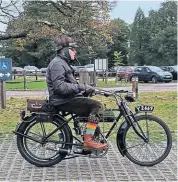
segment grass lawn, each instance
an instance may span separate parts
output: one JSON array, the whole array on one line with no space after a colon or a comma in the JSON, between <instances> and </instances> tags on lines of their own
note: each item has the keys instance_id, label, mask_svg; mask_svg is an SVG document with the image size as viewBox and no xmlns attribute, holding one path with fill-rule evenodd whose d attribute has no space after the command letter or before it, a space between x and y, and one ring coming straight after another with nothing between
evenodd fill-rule
<instances>
[{"instance_id":1,"label":"grass lawn","mask_svg":"<svg viewBox=\"0 0 178 182\"><path fill-rule=\"evenodd\" d=\"M115 82L115 80L108 80L108 82L106 83L101 80L99 80L97 84L97 87L105 88L110 87L125 86L130 86L131 84L131 82L123 82L125 81L121 82L122 81Z\"/></svg>"},{"instance_id":2,"label":"grass lawn","mask_svg":"<svg viewBox=\"0 0 178 182\"><path fill-rule=\"evenodd\" d=\"M143 104L154 105L155 107L153 114L165 121L173 133L173 137L175 141L176 137L175 131L177 130L177 97L176 92L149 92L147 93L145 92L140 94L139 99L137 102L129 104L133 110L135 105ZM22 98L18 98L10 97L11 98L7 98L7 105L6 109L1 110L0 113L0 133L12 133L12 132L15 128L16 124L20 121L19 114L20 109L26 109L26 103L27 97ZM115 105L113 98L109 98L98 96L94 96L96 97L92 98L100 101L106 104L107 108L116 108ZM105 123L103 128L107 129L111 124ZM100 123L102 129L104 123ZM41 99L45 99L42 97L38 98Z\"/></svg>"},{"instance_id":3,"label":"grass lawn","mask_svg":"<svg viewBox=\"0 0 178 182\"><path fill-rule=\"evenodd\" d=\"M36 82L35 79L36 78L31 77L27 77L27 91L28 89L32 90L30 89L37 90L42 90L46 89L47 85L46 84L46 80L45 82L44 77L39 78ZM15 90L24 89L24 83L23 78L17 78L17 79L10 81L6 82L6 89L9 90ZM129 82L116 82L113 80L108 80L108 82L106 83L101 80L99 80L97 84L97 87L111 87L124 86L128 86L132 84Z\"/></svg>"},{"instance_id":4,"label":"grass lawn","mask_svg":"<svg viewBox=\"0 0 178 182\"><path fill-rule=\"evenodd\" d=\"M28 80L27 85L27 91L28 89L32 90L30 89L37 90L44 90L46 87L46 82L44 81L37 81L29 82ZM24 83L22 82L15 83L11 82L13 83L6 83L6 89L9 90L17 90L24 89Z\"/></svg>"},{"instance_id":5,"label":"grass lawn","mask_svg":"<svg viewBox=\"0 0 178 182\"><path fill-rule=\"evenodd\" d=\"M38 76L38 80L36 81L34 76L27 76L26 79L27 83L26 81L27 89L42 90L44 90L46 88L46 84L45 77L41 76ZM18 77L14 80L8 81L6 83L6 89L9 90L15 90L24 89L24 81L22 77Z\"/></svg>"}]
</instances>

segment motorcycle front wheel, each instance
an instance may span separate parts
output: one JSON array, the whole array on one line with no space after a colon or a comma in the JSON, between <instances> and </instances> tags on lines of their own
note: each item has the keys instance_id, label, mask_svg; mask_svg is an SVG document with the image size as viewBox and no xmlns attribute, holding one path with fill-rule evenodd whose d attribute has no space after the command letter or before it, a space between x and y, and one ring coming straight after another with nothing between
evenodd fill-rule
<instances>
[{"instance_id":1,"label":"motorcycle front wheel","mask_svg":"<svg viewBox=\"0 0 178 182\"><path fill-rule=\"evenodd\" d=\"M148 140L144 141L140 136L138 136L132 126L127 126L124 138L124 143L126 151L125 156L134 163L139 165L142 166L152 166L157 164L163 161L167 156L170 152L172 145L172 138L171 133L168 127L165 122L164 122L160 119L152 115L143 115L139 116L136 116L136 121L134 125L137 131L141 134L141 130L142 130Z\"/></svg>"}]
</instances>

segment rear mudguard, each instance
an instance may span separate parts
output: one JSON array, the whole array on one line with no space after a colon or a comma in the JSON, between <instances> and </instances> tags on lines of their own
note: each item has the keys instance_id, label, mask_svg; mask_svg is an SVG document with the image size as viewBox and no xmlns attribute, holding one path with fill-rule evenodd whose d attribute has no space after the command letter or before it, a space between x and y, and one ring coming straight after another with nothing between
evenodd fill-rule
<instances>
[{"instance_id":1,"label":"rear mudguard","mask_svg":"<svg viewBox=\"0 0 178 182\"><path fill-rule=\"evenodd\" d=\"M19 123L18 123L14 132L16 134L24 133L24 131L28 125L34 121L34 120L38 120L43 122L44 121L51 121L52 123L53 119L54 121L56 116L57 118L62 120L65 123L66 122L65 126L66 125L70 134L72 137L72 132L68 124L67 120L60 115L56 114L57 115L48 115L45 113L44 113L46 120L43 120L42 113L38 114L39 113L33 113L29 116L24 117L24 119ZM72 140L72 138L71 136L71 140Z\"/></svg>"},{"instance_id":2,"label":"rear mudguard","mask_svg":"<svg viewBox=\"0 0 178 182\"><path fill-rule=\"evenodd\" d=\"M36 114L32 114L32 115L24 117L22 121L18 123L17 122L16 128L14 132L15 134L22 133L23 133L25 128L29 125L29 123L33 122L36 118Z\"/></svg>"},{"instance_id":3,"label":"rear mudguard","mask_svg":"<svg viewBox=\"0 0 178 182\"><path fill-rule=\"evenodd\" d=\"M122 156L124 156L126 153L126 149L124 139L127 127L129 127L128 123L125 121L120 125L118 132L117 133L116 143L117 141L117 146Z\"/></svg>"}]
</instances>

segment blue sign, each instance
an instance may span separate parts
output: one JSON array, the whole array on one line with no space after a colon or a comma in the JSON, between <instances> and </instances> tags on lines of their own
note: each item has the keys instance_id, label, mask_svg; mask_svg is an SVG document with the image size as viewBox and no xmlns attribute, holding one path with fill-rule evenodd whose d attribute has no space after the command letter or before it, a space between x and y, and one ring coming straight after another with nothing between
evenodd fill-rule
<instances>
[{"instance_id":1,"label":"blue sign","mask_svg":"<svg viewBox=\"0 0 178 182\"><path fill-rule=\"evenodd\" d=\"M0 80L4 80L2 81L8 80L12 80L12 60L7 58L0 58Z\"/></svg>"}]
</instances>

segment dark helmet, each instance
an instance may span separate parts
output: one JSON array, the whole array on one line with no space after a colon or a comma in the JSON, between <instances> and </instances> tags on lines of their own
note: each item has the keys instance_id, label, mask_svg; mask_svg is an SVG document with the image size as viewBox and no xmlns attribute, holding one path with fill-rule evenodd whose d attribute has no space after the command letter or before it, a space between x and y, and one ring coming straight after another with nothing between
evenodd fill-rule
<instances>
[{"instance_id":1,"label":"dark helmet","mask_svg":"<svg viewBox=\"0 0 178 182\"><path fill-rule=\"evenodd\" d=\"M75 48L79 46L74 42L73 38L66 36L61 36L59 37L54 38L54 39L56 46L56 51L58 51L65 47L70 47Z\"/></svg>"}]
</instances>

